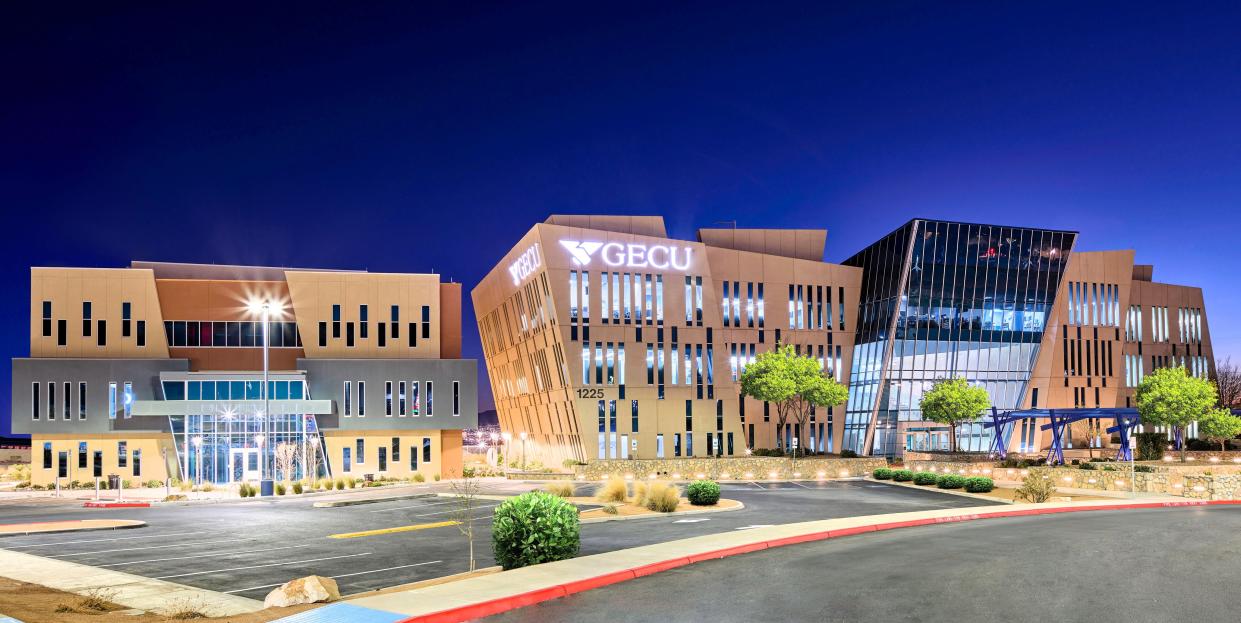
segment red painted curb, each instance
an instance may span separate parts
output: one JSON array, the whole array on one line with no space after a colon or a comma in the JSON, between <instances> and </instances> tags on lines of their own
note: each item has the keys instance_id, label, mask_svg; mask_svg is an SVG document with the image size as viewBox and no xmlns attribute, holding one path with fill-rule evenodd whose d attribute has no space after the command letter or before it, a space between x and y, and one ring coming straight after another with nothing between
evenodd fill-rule
<instances>
[{"instance_id":1,"label":"red painted curb","mask_svg":"<svg viewBox=\"0 0 1241 623\"><path fill-rule=\"evenodd\" d=\"M99 502L87 501L82 505L86 508L148 508L152 505L148 502Z\"/></svg>"},{"instance_id":2,"label":"red painted curb","mask_svg":"<svg viewBox=\"0 0 1241 623\"><path fill-rule=\"evenodd\" d=\"M1121 510L1241 504L1241 500L1186 500L1137 503L1118 505L1096 505L1073 507L1003 511L981 514L975 513L936 518L881 523L806 534L714 550L691 556L672 559L546 588L428 614L401 619L398 623L459 623L488 616L581 592L657 573L685 565L778 547L864 533L943 523L951 523L993 518L1110 510Z\"/></svg>"}]
</instances>

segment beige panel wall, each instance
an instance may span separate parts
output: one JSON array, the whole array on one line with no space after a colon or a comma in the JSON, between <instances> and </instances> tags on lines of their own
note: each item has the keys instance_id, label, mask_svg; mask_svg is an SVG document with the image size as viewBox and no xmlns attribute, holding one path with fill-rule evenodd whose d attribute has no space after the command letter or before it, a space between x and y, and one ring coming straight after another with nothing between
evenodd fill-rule
<instances>
[{"instance_id":1,"label":"beige panel wall","mask_svg":"<svg viewBox=\"0 0 1241 623\"><path fill-rule=\"evenodd\" d=\"M47 485L54 483L58 473L57 462L60 451L67 453L67 477L61 481L62 486L73 480L93 483L93 453L97 450L102 451L103 465L102 471L104 479L111 474L117 474L124 480L129 480L134 488L149 480L163 480L170 476L178 477L179 473L176 467L176 455L171 434L132 433L112 433L79 437L69 434L32 437L31 468L31 480L33 484ZM126 441L128 459L125 467L119 467L118 441ZM79 468L78 455L80 442L87 442L87 460L85 469ZM50 469L43 468L44 443L52 443L52 460ZM139 474L135 474L133 456L136 450L141 452L141 468Z\"/></svg>"},{"instance_id":2,"label":"beige panel wall","mask_svg":"<svg viewBox=\"0 0 1241 623\"><path fill-rule=\"evenodd\" d=\"M360 431L332 430L323 432L333 477L350 477L361 478L368 474L404 477L420 472L430 482L436 474L442 477L459 477L462 459L461 454L460 431L429 430L402 430ZM431 440L432 453L430 462L423 461L422 449L425 438ZM352 463L350 471L343 470L343 449L350 448ZM384 471L379 470L379 447L386 447L387 465ZM358 463L356 455L356 444L360 438L364 444L364 462ZM418 449L418 470L411 470L410 453L411 448ZM400 453L399 460L392 460L392 442L393 438L399 439Z\"/></svg>"},{"instance_id":3,"label":"beige panel wall","mask_svg":"<svg viewBox=\"0 0 1241 623\"><path fill-rule=\"evenodd\" d=\"M168 358L168 354L159 299L152 270L142 269L31 268L30 343L31 357L118 358ZM42 336L43 301L52 302L52 330L50 336ZM131 328L129 337L122 337L122 305L125 301L131 303ZM91 301L91 328L89 337L83 334L83 301ZM66 346L58 346L57 320L66 320ZM137 323L145 320L146 346L137 346ZM98 345L98 322L105 320L106 346Z\"/></svg>"},{"instance_id":4,"label":"beige panel wall","mask_svg":"<svg viewBox=\"0 0 1241 623\"><path fill-rule=\"evenodd\" d=\"M440 358L440 327L441 323L440 284L439 275L386 274L298 271L288 271L286 275L293 308L307 358ZM341 329L339 337L332 337L332 305L341 305ZM430 306L430 334L424 338L421 333L421 307ZM391 338L391 305L399 306L399 338ZM368 306L368 333L366 338L360 337L360 306L364 304ZM408 333L410 322L418 323L417 347L409 347ZM319 322L327 322L328 335L326 347L319 347ZM379 323L388 324L386 346L378 346ZM354 347L347 346L347 322L354 325Z\"/></svg>"}]
</instances>

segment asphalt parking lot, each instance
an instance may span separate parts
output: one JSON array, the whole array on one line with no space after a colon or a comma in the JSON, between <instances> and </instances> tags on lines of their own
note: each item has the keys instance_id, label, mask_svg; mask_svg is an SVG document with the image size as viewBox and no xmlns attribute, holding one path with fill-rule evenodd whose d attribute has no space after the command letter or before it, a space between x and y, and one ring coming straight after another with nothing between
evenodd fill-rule
<instances>
[{"instance_id":1,"label":"asphalt parking lot","mask_svg":"<svg viewBox=\"0 0 1241 623\"><path fill-rule=\"evenodd\" d=\"M457 527L443 524L455 514L453 499L430 497L333 508L312 508L313 500L285 500L129 509L86 509L68 505L40 506L9 503L0 505L0 523L73 518L125 518L145 520L150 525L140 529L0 538L2 548L256 598L289 579L314 574L336 578L344 595L459 573L468 570L467 544ZM744 510L684 517L663 517L582 525L582 555L713 533L807 520L987 504L974 499L859 480L840 481L727 483L722 486L724 496L744 502ZM475 544L478 568L490 566L490 517L499 500L477 500ZM398 527L414 528L403 532L345 537L340 535ZM518 483L500 483L506 493L522 487ZM580 492L588 495L594 485L579 485Z\"/></svg>"},{"instance_id":2,"label":"asphalt parking lot","mask_svg":"<svg viewBox=\"0 0 1241 623\"><path fill-rule=\"evenodd\" d=\"M891 530L773 549L691 565L497 615L485 620L507 623L558 621L605 623L618 620L659 623L670 621L950 621L966 623L1067 621L1116 622L1199 621L1238 621L1234 588L1241 577L1236 561L1241 553L1241 507L1198 507L1096 512L1002 518Z\"/></svg>"}]
</instances>

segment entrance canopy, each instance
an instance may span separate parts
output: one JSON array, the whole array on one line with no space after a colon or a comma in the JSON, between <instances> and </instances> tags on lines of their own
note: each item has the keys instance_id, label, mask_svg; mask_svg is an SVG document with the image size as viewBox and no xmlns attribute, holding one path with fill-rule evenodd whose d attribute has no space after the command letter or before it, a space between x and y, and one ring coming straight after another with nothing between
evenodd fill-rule
<instances>
[{"instance_id":1,"label":"entrance canopy","mask_svg":"<svg viewBox=\"0 0 1241 623\"><path fill-rule=\"evenodd\" d=\"M1024 419L1048 420L1039 429L1053 431L1051 444L1047 453L1047 462L1063 464L1063 438L1068 426L1077 421L1096 418L1101 419L1112 419L1114 423L1106 432L1119 434L1120 446L1116 458L1120 461L1132 460L1132 450L1130 439L1133 429L1141 423L1137 408L1088 408L1066 409L1028 409L1001 412L993 407L988 422L984 422L984 427L994 429L991 444L991 452L1003 458L1006 454L1014 423Z\"/></svg>"}]
</instances>

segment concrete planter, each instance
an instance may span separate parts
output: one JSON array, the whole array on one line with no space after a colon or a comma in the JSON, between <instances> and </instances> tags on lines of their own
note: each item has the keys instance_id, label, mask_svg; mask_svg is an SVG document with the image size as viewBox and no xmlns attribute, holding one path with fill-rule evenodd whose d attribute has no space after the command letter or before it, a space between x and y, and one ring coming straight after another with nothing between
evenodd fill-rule
<instances>
[{"instance_id":1,"label":"concrete planter","mask_svg":"<svg viewBox=\"0 0 1241 623\"><path fill-rule=\"evenodd\" d=\"M689 480L704 478L714 480L780 480L855 477L868 475L875 469L888 466L884 459L870 458L847 459L816 457L794 459L770 457L703 458L644 459L638 460L590 460L586 466L578 466L578 475L590 480L602 480L611 477L626 477L634 479L647 479L653 474L658 478Z\"/></svg>"}]
</instances>

